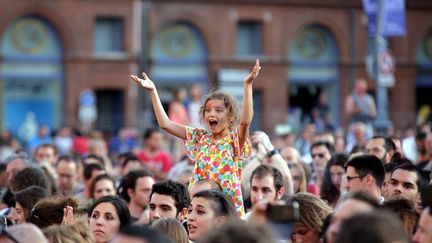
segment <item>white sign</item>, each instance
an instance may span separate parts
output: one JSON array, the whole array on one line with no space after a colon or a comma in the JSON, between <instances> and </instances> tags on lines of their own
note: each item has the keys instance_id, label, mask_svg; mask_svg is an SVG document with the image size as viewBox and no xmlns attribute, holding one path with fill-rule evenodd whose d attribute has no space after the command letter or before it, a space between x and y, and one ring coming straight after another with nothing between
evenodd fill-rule
<instances>
[{"instance_id":1,"label":"white sign","mask_svg":"<svg viewBox=\"0 0 432 243\"><path fill-rule=\"evenodd\" d=\"M384 87L393 87L395 83L394 73L395 69L395 60L393 56L389 50L385 50L385 51L380 52L378 56L378 76L377 78L378 84Z\"/></svg>"}]
</instances>

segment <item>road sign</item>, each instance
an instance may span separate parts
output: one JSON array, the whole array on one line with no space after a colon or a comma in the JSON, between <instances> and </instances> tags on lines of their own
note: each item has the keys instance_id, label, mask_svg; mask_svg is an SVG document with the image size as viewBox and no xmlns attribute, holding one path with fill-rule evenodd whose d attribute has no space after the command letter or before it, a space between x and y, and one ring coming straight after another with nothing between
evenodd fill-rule
<instances>
[{"instance_id":1,"label":"road sign","mask_svg":"<svg viewBox=\"0 0 432 243\"><path fill-rule=\"evenodd\" d=\"M395 83L394 73L395 69L395 60L393 56L389 50L386 50L379 53L377 58L378 58L377 62L378 66L378 73L377 78L378 84L384 87L393 87Z\"/></svg>"},{"instance_id":2,"label":"road sign","mask_svg":"<svg viewBox=\"0 0 432 243\"><path fill-rule=\"evenodd\" d=\"M394 74L395 66L395 61L393 56L389 50L387 50L382 52L381 52L378 57L378 63L379 71L384 74L387 75L392 75Z\"/></svg>"}]
</instances>

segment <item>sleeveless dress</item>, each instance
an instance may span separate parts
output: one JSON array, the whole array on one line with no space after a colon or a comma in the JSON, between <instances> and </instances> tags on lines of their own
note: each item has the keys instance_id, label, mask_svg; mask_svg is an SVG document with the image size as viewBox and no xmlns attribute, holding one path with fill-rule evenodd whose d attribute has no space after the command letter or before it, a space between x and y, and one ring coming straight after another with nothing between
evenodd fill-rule
<instances>
[{"instance_id":1,"label":"sleeveless dress","mask_svg":"<svg viewBox=\"0 0 432 243\"><path fill-rule=\"evenodd\" d=\"M232 131L224 138L217 140L213 140L213 135L205 129L187 127L187 139L184 141L187 155L195 162L193 174L190 181L189 188L195 183L202 179L210 179L215 181L223 188L223 192L231 198L240 217L244 215L244 208L241 187L241 176L242 162L245 158L249 157L252 149L248 137L240 152L239 138L237 130Z\"/></svg>"}]
</instances>

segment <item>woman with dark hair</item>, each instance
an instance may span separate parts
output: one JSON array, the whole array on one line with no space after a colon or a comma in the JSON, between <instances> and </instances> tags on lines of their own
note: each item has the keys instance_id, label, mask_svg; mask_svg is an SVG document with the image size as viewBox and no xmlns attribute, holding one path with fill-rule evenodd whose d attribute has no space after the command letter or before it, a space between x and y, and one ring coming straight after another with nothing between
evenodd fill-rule
<instances>
[{"instance_id":1,"label":"woman with dark hair","mask_svg":"<svg viewBox=\"0 0 432 243\"><path fill-rule=\"evenodd\" d=\"M190 203L188 211L189 215L187 220L187 224L189 233L189 239L195 242L199 240L213 229L219 227L231 219L239 217L237 215L236 209L231 199L222 192L211 190L207 190L196 193Z\"/></svg>"},{"instance_id":2,"label":"woman with dark hair","mask_svg":"<svg viewBox=\"0 0 432 243\"><path fill-rule=\"evenodd\" d=\"M108 242L116 235L120 228L130 224L131 216L127 205L125 201L120 198L116 196L104 196L95 201L90 208L88 213L89 219L90 230L96 243Z\"/></svg>"},{"instance_id":3,"label":"woman with dark hair","mask_svg":"<svg viewBox=\"0 0 432 243\"><path fill-rule=\"evenodd\" d=\"M340 196L340 190L343 177L346 171L345 164L348 159L348 155L341 153L339 153L332 156L332 157L327 164L324 171L324 179L320 191L320 195L322 199L327 201L330 206L334 207L336 204Z\"/></svg>"},{"instance_id":4,"label":"woman with dark hair","mask_svg":"<svg viewBox=\"0 0 432 243\"><path fill-rule=\"evenodd\" d=\"M110 176L106 174L103 174L99 175L93 179L90 185L90 195L92 199L96 200L104 196L110 195L114 196L116 195L115 180Z\"/></svg>"},{"instance_id":5,"label":"woman with dark hair","mask_svg":"<svg viewBox=\"0 0 432 243\"><path fill-rule=\"evenodd\" d=\"M26 222L29 215L34 205L40 200L46 198L50 196L49 192L46 189L39 186L32 186L20 191L15 194L15 208L16 212L14 215L13 219L17 224L21 224Z\"/></svg>"}]
</instances>

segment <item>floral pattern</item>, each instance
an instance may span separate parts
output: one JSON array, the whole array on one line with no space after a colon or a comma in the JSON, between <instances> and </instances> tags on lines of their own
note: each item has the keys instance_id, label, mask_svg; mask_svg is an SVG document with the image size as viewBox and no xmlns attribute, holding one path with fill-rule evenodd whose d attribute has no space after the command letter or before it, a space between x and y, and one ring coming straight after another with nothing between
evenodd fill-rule
<instances>
[{"instance_id":1,"label":"floral pattern","mask_svg":"<svg viewBox=\"0 0 432 243\"><path fill-rule=\"evenodd\" d=\"M240 151L239 139L237 130L231 131L224 139L214 140L212 134L206 130L197 128L187 127L187 140L184 141L187 154L195 163L194 171L190 181L189 188L198 181L204 179L211 179L217 182L223 189L224 193L228 195L233 201L240 216L244 215L244 208L241 187L241 177L242 161L249 156L252 149L248 138Z\"/></svg>"}]
</instances>

